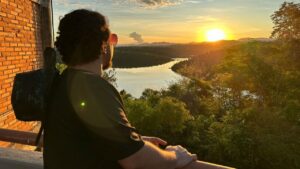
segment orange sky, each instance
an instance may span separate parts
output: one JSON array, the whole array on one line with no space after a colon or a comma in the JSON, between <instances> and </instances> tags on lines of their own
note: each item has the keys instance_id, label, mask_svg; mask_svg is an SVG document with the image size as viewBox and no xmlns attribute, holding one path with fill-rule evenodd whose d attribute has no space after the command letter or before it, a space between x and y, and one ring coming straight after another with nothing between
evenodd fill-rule
<instances>
[{"instance_id":1,"label":"orange sky","mask_svg":"<svg viewBox=\"0 0 300 169\"><path fill-rule=\"evenodd\" d=\"M187 43L192 42L200 42L208 40L205 36L206 32L212 29L219 29L224 31L227 39L237 39L249 37L256 38L269 37L272 31L273 24L270 17L280 6L285 0L194 0L109 0L105 1L97 0L54 0L54 9L55 29L58 25L59 17L75 9L82 8L86 8L98 11L108 17L112 31L118 33L121 44L132 44L158 42Z\"/></svg>"}]
</instances>

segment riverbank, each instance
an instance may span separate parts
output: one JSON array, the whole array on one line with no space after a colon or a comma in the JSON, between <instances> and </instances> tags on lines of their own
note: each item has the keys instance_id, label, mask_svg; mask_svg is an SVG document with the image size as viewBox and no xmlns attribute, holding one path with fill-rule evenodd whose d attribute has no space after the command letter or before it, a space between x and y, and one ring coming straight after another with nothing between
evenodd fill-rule
<instances>
[{"instance_id":1,"label":"riverbank","mask_svg":"<svg viewBox=\"0 0 300 169\"><path fill-rule=\"evenodd\" d=\"M171 67L172 71L173 71L181 75L191 79L196 78L205 79L203 80L208 80L209 76L212 74L212 70L214 66L218 64L224 59L226 51L226 49L222 49L195 56L193 57L188 60L180 62L176 64Z\"/></svg>"},{"instance_id":2,"label":"riverbank","mask_svg":"<svg viewBox=\"0 0 300 169\"><path fill-rule=\"evenodd\" d=\"M160 91L162 89L169 87L170 84L175 83L184 78L180 75L172 71L171 68L174 64L187 60L187 58L176 58L171 61L164 64L154 66L134 68L118 68L114 69L117 87L119 91L125 90L128 94L129 93L136 98L139 98L145 90L146 89L151 89Z\"/></svg>"}]
</instances>

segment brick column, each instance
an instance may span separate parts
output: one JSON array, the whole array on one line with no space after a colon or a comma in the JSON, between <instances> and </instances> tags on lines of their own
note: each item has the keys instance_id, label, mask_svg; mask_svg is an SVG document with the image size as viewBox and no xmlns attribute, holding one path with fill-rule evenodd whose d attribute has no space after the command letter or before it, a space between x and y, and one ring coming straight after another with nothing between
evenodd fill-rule
<instances>
[{"instance_id":1,"label":"brick column","mask_svg":"<svg viewBox=\"0 0 300 169\"><path fill-rule=\"evenodd\" d=\"M16 120L13 112L10 100L14 77L16 73L24 72L41 68L43 64L43 59L42 55L43 49L47 46L51 46L51 33L49 33L49 13L45 12L46 8L41 4L49 0L0 0L0 128L6 128L27 131L31 131L36 128L37 122L21 122ZM10 146L10 143L6 143L0 142L0 146Z\"/></svg>"}]
</instances>

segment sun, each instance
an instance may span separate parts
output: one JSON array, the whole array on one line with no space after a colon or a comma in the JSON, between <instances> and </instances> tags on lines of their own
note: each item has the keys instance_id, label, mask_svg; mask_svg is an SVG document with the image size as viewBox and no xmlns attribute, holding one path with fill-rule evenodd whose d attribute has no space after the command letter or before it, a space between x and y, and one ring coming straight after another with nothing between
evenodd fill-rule
<instances>
[{"instance_id":1,"label":"sun","mask_svg":"<svg viewBox=\"0 0 300 169\"><path fill-rule=\"evenodd\" d=\"M215 42L220 40L224 40L226 37L226 35L224 31L220 29L213 29L206 32L206 40L210 42Z\"/></svg>"}]
</instances>

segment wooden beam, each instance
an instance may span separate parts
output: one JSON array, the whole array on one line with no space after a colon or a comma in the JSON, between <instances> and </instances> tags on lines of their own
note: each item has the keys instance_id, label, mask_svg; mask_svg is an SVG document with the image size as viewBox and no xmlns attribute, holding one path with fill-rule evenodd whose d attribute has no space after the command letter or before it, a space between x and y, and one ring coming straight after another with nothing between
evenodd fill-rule
<instances>
[{"instance_id":1,"label":"wooden beam","mask_svg":"<svg viewBox=\"0 0 300 169\"><path fill-rule=\"evenodd\" d=\"M2 141L16 143L28 145L35 146L35 144L37 133L29 132L20 131L14 130L4 129L0 129L0 141Z\"/></svg>"}]
</instances>

